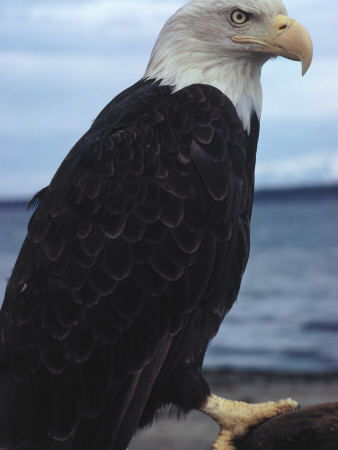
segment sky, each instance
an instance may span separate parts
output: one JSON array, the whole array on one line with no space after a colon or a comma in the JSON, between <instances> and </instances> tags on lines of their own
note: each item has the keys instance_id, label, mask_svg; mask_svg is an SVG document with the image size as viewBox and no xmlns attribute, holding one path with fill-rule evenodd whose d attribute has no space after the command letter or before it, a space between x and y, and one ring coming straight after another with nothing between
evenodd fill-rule
<instances>
[{"instance_id":1,"label":"sky","mask_svg":"<svg viewBox=\"0 0 338 450\"><path fill-rule=\"evenodd\" d=\"M0 1L0 199L13 199L29 197L47 184L70 149L89 127L99 112L113 97L143 76L153 44L166 19L186 2L181 0L6 0ZM302 23L309 31L314 43L314 60L308 72L302 79L300 63L279 58L266 64L263 69L262 80L264 96L256 174L257 188L338 183L338 38L336 20L338 13L338 0L285 0L289 15Z\"/></svg>"}]
</instances>

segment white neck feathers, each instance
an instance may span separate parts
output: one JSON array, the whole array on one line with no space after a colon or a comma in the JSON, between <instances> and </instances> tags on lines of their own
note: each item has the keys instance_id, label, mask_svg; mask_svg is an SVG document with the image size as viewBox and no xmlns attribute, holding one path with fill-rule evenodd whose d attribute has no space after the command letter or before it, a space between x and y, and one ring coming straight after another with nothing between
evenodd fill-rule
<instances>
[{"instance_id":1,"label":"white neck feathers","mask_svg":"<svg viewBox=\"0 0 338 450\"><path fill-rule=\"evenodd\" d=\"M200 11L196 11L191 3L180 10L167 21L156 42L145 74L145 78L160 80L161 84L173 86L175 91L179 90L189 85L197 83L208 84L220 89L233 103L242 122L244 128L249 134L252 114L256 113L260 119L262 104L262 91L260 82L261 68L265 61L256 56L255 58L238 53L238 44L234 43L229 38L226 47L224 43L228 36L221 36L218 22L219 18L215 15L213 27L213 16L209 17L209 23L205 26L205 21L201 22Z\"/></svg>"}]
</instances>

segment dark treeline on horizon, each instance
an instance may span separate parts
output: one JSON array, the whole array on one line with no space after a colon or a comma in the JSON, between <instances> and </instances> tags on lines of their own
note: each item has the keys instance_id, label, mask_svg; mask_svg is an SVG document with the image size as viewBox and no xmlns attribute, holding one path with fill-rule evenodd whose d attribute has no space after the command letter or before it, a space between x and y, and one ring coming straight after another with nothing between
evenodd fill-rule
<instances>
[{"instance_id":1,"label":"dark treeline on horizon","mask_svg":"<svg viewBox=\"0 0 338 450\"><path fill-rule=\"evenodd\" d=\"M291 188L257 188L255 191L255 202L276 201L299 201L326 200L324 199L338 200L338 184L333 185L317 186L307 186ZM0 207L18 207L27 208L30 198L24 199L0 199Z\"/></svg>"},{"instance_id":2,"label":"dark treeline on horizon","mask_svg":"<svg viewBox=\"0 0 338 450\"><path fill-rule=\"evenodd\" d=\"M306 200L310 201L317 200L323 200L327 199L338 200L338 184L333 185L319 186L307 186L291 188L284 188L256 189L255 194L254 201L302 201Z\"/></svg>"}]
</instances>

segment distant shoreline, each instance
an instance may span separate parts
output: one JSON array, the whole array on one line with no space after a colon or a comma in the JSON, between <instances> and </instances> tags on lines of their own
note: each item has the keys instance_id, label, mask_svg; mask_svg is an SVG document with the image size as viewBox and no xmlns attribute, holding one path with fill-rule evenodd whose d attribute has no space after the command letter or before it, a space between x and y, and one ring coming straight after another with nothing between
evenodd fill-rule
<instances>
[{"instance_id":1,"label":"distant shoreline","mask_svg":"<svg viewBox=\"0 0 338 450\"><path fill-rule=\"evenodd\" d=\"M307 201L331 199L332 200L338 200L338 184L333 184L331 185L303 186L296 187L262 188L256 188L255 193L255 202L287 201L300 201L309 200ZM0 207L19 207L26 208L31 198L5 199L6 198L0 199Z\"/></svg>"},{"instance_id":2,"label":"distant shoreline","mask_svg":"<svg viewBox=\"0 0 338 450\"><path fill-rule=\"evenodd\" d=\"M229 367L219 368L206 368L201 371L210 384L214 385L223 385L225 380L229 381L234 380L244 382L254 379L259 378L263 379L267 382L274 381L278 382L279 379L292 381L297 380L303 380L304 382L327 381L334 381L338 384L338 371L322 372L293 372L273 370L251 369L253 370L245 369L242 370ZM337 398L338 400L338 393Z\"/></svg>"},{"instance_id":3,"label":"distant shoreline","mask_svg":"<svg viewBox=\"0 0 338 450\"><path fill-rule=\"evenodd\" d=\"M327 199L338 200L338 184L331 185L311 186L303 186L291 188L274 188L264 189L258 188L255 192L255 201L265 201L292 201L307 200L311 201L316 200L322 200Z\"/></svg>"}]
</instances>

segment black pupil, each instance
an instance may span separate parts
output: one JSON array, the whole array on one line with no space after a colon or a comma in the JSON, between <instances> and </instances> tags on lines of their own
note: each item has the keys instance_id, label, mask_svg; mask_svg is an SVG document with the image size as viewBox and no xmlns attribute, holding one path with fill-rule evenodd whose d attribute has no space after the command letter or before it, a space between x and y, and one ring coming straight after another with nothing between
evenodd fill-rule
<instances>
[{"instance_id":1,"label":"black pupil","mask_svg":"<svg viewBox=\"0 0 338 450\"><path fill-rule=\"evenodd\" d=\"M243 19L243 15L240 13L238 13L237 18L237 20L241 21Z\"/></svg>"}]
</instances>

